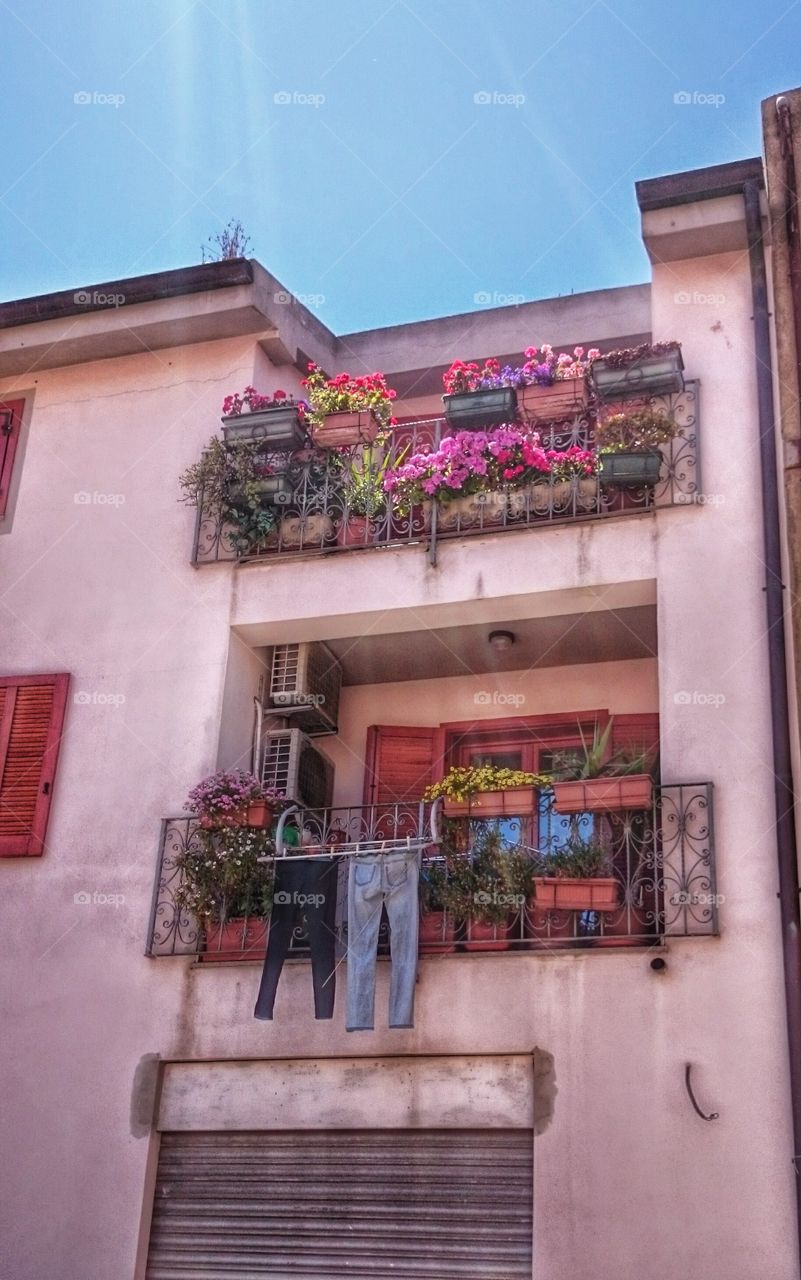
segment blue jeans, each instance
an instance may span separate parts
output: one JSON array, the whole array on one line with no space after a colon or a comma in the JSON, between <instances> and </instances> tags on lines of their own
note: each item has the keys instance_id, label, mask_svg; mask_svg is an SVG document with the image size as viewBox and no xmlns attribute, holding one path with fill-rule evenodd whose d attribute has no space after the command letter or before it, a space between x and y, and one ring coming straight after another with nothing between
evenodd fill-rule
<instances>
[{"instance_id":1,"label":"blue jeans","mask_svg":"<svg viewBox=\"0 0 801 1280\"><path fill-rule=\"evenodd\" d=\"M347 981L347 1031L373 1029L377 952L382 906L386 906L390 927L391 975L389 1009L389 1027L413 1027L414 995L417 968L419 911L418 904L419 856L416 851L352 858L349 866Z\"/></svg>"}]
</instances>

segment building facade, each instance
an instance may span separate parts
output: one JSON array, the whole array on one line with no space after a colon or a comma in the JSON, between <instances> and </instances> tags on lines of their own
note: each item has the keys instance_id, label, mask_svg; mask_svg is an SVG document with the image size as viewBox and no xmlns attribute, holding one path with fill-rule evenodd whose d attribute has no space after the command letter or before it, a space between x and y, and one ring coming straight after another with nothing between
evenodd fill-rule
<instances>
[{"instance_id":1,"label":"building facade","mask_svg":"<svg viewBox=\"0 0 801 1280\"><path fill-rule=\"evenodd\" d=\"M5 413L4 616L3 935L6 939L4 1124L13 1173L2 1200L7 1275L75 1280L190 1275L426 1275L587 1280L623 1275L781 1280L798 1273L796 1190L776 853L774 775L752 295L742 187L761 180L761 163L752 161L638 184L651 283L335 337L256 262L235 261L142 278L0 306L0 395ZM492 935L429 936L421 943L413 1028L387 1026L390 961L379 960L375 1030L346 1031L343 903L334 1019L316 1021L302 926L280 980L273 1022L253 1019L264 941L247 930L220 956L176 900L176 861L192 834L183 806L190 787L216 769L262 767L271 737L313 722L260 713L279 647L321 645L343 678L335 718L292 742L312 755L312 819L357 838L432 835L423 792L448 766L488 760L536 772L611 717L617 746L659 746L654 806L612 822L617 911L525 909ZM444 436L440 376L453 359L519 355L530 344L610 350L675 339L681 343L685 388L651 399L679 424L655 487L610 499L597 482L521 502L419 512L342 536L330 460L310 497L307 454L292 459L287 521L257 550L243 553L208 510L179 503L178 479L217 430L223 397L246 385L300 395L307 366L384 373L396 391L395 461ZM539 430L552 447L588 444L593 414L583 409ZM540 802L525 838L542 843L553 815Z\"/></svg>"}]
</instances>

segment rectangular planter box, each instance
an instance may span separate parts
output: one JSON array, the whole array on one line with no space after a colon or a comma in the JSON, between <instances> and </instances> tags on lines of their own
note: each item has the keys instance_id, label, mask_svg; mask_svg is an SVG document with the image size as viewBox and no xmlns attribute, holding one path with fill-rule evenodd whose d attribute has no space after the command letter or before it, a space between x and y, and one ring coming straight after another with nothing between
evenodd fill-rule
<instances>
[{"instance_id":1,"label":"rectangular planter box","mask_svg":"<svg viewBox=\"0 0 801 1280\"><path fill-rule=\"evenodd\" d=\"M621 368L610 367L604 357L593 362L591 373L592 381L601 399L606 401L625 400L645 396L680 392L684 390L683 361L681 349L658 355L645 356L633 363Z\"/></svg>"},{"instance_id":2,"label":"rectangular planter box","mask_svg":"<svg viewBox=\"0 0 801 1280\"><path fill-rule=\"evenodd\" d=\"M517 394L514 388L504 387L496 389L482 390L443 396L445 416L449 427L459 431L481 430L486 428L514 422L517 415Z\"/></svg>"},{"instance_id":3,"label":"rectangular planter box","mask_svg":"<svg viewBox=\"0 0 801 1280\"><path fill-rule=\"evenodd\" d=\"M510 949L510 922L495 924L491 924L471 919L468 924L468 937L463 944L466 951L504 951Z\"/></svg>"},{"instance_id":4,"label":"rectangular planter box","mask_svg":"<svg viewBox=\"0 0 801 1280\"><path fill-rule=\"evenodd\" d=\"M312 438L316 446L323 448L343 448L373 441L378 433L378 421L371 410L356 412L340 412L326 415L323 423L312 425Z\"/></svg>"},{"instance_id":5,"label":"rectangular planter box","mask_svg":"<svg viewBox=\"0 0 801 1280\"><path fill-rule=\"evenodd\" d=\"M420 950L424 954L444 954L453 952L455 948L455 924L452 918L446 913L442 911L429 911L423 913L420 921L418 938Z\"/></svg>"},{"instance_id":6,"label":"rectangular planter box","mask_svg":"<svg viewBox=\"0 0 801 1280\"><path fill-rule=\"evenodd\" d=\"M582 780L575 780L553 783L553 806L557 813L612 812L623 810L649 810L653 804L653 780L649 774L633 774L620 777L605 777Z\"/></svg>"},{"instance_id":7,"label":"rectangular planter box","mask_svg":"<svg viewBox=\"0 0 801 1280\"><path fill-rule=\"evenodd\" d=\"M551 386L530 386L522 388L518 391L518 405L522 417L530 422L557 422L564 421L584 412L590 400L585 377L577 377L555 381Z\"/></svg>"},{"instance_id":8,"label":"rectangular planter box","mask_svg":"<svg viewBox=\"0 0 801 1280\"><path fill-rule=\"evenodd\" d=\"M653 451L629 452L623 451L600 454L600 478L602 483L613 484L624 487L652 486L658 483L663 459L661 452Z\"/></svg>"},{"instance_id":9,"label":"rectangular planter box","mask_svg":"<svg viewBox=\"0 0 801 1280\"><path fill-rule=\"evenodd\" d=\"M232 918L223 924L217 922L211 923L205 931L205 949L199 957L203 963L238 962L262 959L266 951L269 925L268 919L248 918Z\"/></svg>"},{"instance_id":10,"label":"rectangular planter box","mask_svg":"<svg viewBox=\"0 0 801 1280\"><path fill-rule=\"evenodd\" d=\"M290 481L285 475L276 475L258 480L255 485L262 503L266 506L287 506L291 504L294 494ZM228 500L233 507L246 506L244 491L241 486L235 486L228 491Z\"/></svg>"},{"instance_id":11,"label":"rectangular planter box","mask_svg":"<svg viewBox=\"0 0 801 1280\"><path fill-rule=\"evenodd\" d=\"M620 883L615 878L572 879L564 877L534 877L535 907L545 910L578 910L611 911L619 907Z\"/></svg>"},{"instance_id":12,"label":"rectangular planter box","mask_svg":"<svg viewBox=\"0 0 801 1280\"><path fill-rule=\"evenodd\" d=\"M222 417L223 435L226 443L264 442L270 449L291 450L302 448L305 440L305 431L297 406L278 406L251 413Z\"/></svg>"},{"instance_id":13,"label":"rectangular planter box","mask_svg":"<svg viewBox=\"0 0 801 1280\"><path fill-rule=\"evenodd\" d=\"M443 810L446 816L453 817L494 818L508 816L531 816L536 812L537 802L536 793L532 787L526 786L503 791L485 792L476 793L466 801L457 801L444 797Z\"/></svg>"}]
</instances>

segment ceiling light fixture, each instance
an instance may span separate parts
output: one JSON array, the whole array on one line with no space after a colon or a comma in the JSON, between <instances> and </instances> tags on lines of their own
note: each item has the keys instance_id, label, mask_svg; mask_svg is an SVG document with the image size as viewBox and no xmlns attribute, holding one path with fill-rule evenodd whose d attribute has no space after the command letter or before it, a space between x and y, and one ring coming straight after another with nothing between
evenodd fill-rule
<instances>
[{"instance_id":1,"label":"ceiling light fixture","mask_svg":"<svg viewBox=\"0 0 801 1280\"><path fill-rule=\"evenodd\" d=\"M516 637L513 632L502 630L498 630L490 633L488 638L490 646L498 653L504 652L510 649L515 642Z\"/></svg>"}]
</instances>

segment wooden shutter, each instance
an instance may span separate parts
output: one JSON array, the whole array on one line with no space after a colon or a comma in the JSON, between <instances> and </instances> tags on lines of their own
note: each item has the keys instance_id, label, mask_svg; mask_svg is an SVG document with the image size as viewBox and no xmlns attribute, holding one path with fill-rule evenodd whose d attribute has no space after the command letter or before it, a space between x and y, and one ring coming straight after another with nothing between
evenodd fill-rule
<instances>
[{"instance_id":1,"label":"wooden shutter","mask_svg":"<svg viewBox=\"0 0 801 1280\"><path fill-rule=\"evenodd\" d=\"M146 1280L220 1280L222 1276L291 1280L449 1280L531 1280L532 1270L533 1198L533 1133L522 1129L211 1132L164 1133L161 1141Z\"/></svg>"},{"instance_id":2,"label":"wooden shutter","mask_svg":"<svg viewBox=\"0 0 801 1280\"><path fill-rule=\"evenodd\" d=\"M368 731L365 783L365 804L387 804L419 801L426 787L433 779L434 736L436 730L432 727L371 726Z\"/></svg>"},{"instance_id":3,"label":"wooden shutter","mask_svg":"<svg viewBox=\"0 0 801 1280\"><path fill-rule=\"evenodd\" d=\"M61 738L69 679L66 674L0 678L0 856L42 855L57 759Z\"/></svg>"},{"instance_id":4,"label":"wooden shutter","mask_svg":"<svg viewBox=\"0 0 801 1280\"><path fill-rule=\"evenodd\" d=\"M4 517L7 507L13 468L21 427L24 401L0 401L0 518Z\"/></svg>"},{"instance_id":5,"label":"wooden shutter","mask_svg":"<svg viewBox=\"0 0 801 1280\"><path fill-rule=\"evenodd\" d=\"M612 735L613 750L624 750L634 753L647 752L652 763L656 758L659 750L659 714L655 713L645 713L614 715Z\"/></svg>"}]
</instances>

